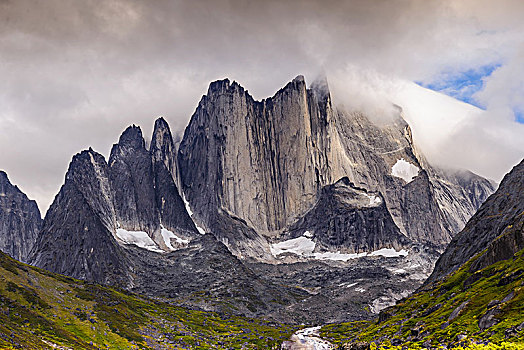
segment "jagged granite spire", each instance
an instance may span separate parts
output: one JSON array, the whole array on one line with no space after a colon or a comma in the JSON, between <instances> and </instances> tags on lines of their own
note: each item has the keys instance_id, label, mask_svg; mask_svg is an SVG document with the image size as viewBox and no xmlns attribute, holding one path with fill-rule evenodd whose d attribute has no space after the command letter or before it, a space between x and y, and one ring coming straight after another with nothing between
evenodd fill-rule
<instances>
[{"instance_id":1,"label":"jagged granite spire","mask_svg":"<svg viewBox=\"0 0 524 350\"><path fill-rule=\"evenodd\" d=\"M103 156L90 148L74 156L69 166L65 182L45 218L41 238L37 243L31 258L32 263L55 272L102 283L111 283L125 286L133 282L129 272L132 265L120 244L130 243L118 235L118 230L145 232L156 245L157 251L169 251L179 248L199 235L194 224L186 210L175 183L171 170L174 163L174 144L166 121L160 118L155 124L151 152L147 150L140 128L134 125L127 128L113 147L108 165ZM169 241L176 235L174 242Z\"/></svg>"},{"instance_id":2,"label":"jagged granite spire","mask_svg":"<svg viewBox=\"0 0 524 350\"><path fill-rule=\"evenodd\" d=\"M162 221L165 225L172 224L177 228L176 234L191 238L190 242L183 247L165 254L143 249L118 239L117 226L121 219L113 204L119 197L112 192L115 187L109 174L116 169L123 169L125 176L138 169L116 168L111 169L106 163L103 156L89 149L74 156L67 173L65 182L46 215L42 231L29 262L35 265L51 271L86 280L120 287L155 298L176 298L190 303L197 292L205 292L205 301L199 295L194 303L200 307L231 312L230 306L231 296L235 297L235 313L252 316L279 308L281 302L291 303L296 300L286 289L261 279L228 251L226 247L211 235L198 235L192 223L180 223L180 216L172 210L160 210L155 206L158 198L163 198L167 207L185 210L171 176L163 162L153 162L155 170L162 169L159 173L155 173L155 186L152 181L149 185L153 190L159 189L152 204L154 209L164 215ZM141 152L143 144L139 137L123 138L114 149L114 162L133 166L132 151ZM136 188L120 188L125 193L132 193ZM133 185L129 182L117 182L123 186ZM169 203L172 198L176 198L176 206ZM132 128L134 135L139 135L136 128ZM127 156L122 159L116 159L123 154ZM190 218L186 211L183 218ZM160 135L158 128L155 134Z\"/></svg>"},{"instance_id":3,"label":"jagged granite spire","mask_svg":"<svg viewBox=\"0 0 524 350\"><path fill-rule=\"evenodd\" d=\"M176 151L171 132L167 123L164 118L158 118L155 122L151 141L150 152L153 166L154 184L156 203L161 219L162 225L172 231L176 232L185 238L191 238L198 234L195 224L187 212L183 200L180 195L176 183L177 170L176 165Z\"/></svg>"},{"instance_id":4,"label":"jagged granite spire","mask_svg":"<svg viewBox=\"0 0 524 350\"><path fill-rule=\"evenodd\" d=\"M39 209L35 201L30 199L16 186L11 184L6 173L0 170L0 250L14 258L23 262L26 262L29 254L38 236L42 223Z\"/></svg>"},{"instance_id":5,"label":"jagged granite spire","mask_svg":"<svg viewBox=\"0 0 524 350\"><path fill-rule=\"evenodd\" d=\"M153 186L154 178L151 156L149 152L145 147L145 142L140 127L132 125L123 132L118 143L113 145L109 159L109 178L111 183L114 199L114 203L119 225L125 229L137 231L144 231L151 235L160 226L160 216L156 205L155 190Z\"/></svg>"},{"instance_id":6,"label":"jagged granite spire","mask_svg":"<svg viewBox=\"0 0 524 350\"><path fill-rule=\"evenodd\" d=\"M65 182L48 211L45 218L42 230L31 256L30 263L53 272L100 283L107 283L124 287L130 286L132 280L129 269L132 265L115 239L114 234L116 220L108 174L109 169L103 156L90 149L75 155L70 163Z\"/></svg>"}]
</instances>

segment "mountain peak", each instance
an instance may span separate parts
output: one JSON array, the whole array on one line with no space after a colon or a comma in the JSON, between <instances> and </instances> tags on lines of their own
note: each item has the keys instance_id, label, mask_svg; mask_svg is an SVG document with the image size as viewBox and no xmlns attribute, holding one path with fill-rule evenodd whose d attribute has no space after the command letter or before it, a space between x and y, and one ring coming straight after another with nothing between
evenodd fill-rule
<instances>
[{"instance_id":1,"label":"mountain peak","mask_svg":"<svg viewBox=\"0 0 524 350\"><path fill-rule=\"evenodd\" d=\"M292 81L294 83L305 83L305 79L303 75L299 75L295 77Z\"/></svg>"},{"instance_id":2,"label":"mountain peak","mask_svg":"<svg viewBox=\"0 0 524 350\"><path fill-rule=\"evenodd\" d=\"M88 149L80 152L74 155L69 165L68 170L66 174L66 179L71 179L75 178L81 174L85 173L86 166L90 167L93 166L97 167L101 166L106 163L104 156L99 153L95 151L90 147Z\"/></svg>"},{"instance_id":3,"label":"mountain peak","mask_svg":"<svg viewBox=\"0 0 524 350\"><path fill-rule=\"evenodd\" d=\"M167 121L161 116L155 120L154 126L154 130L163 129L169 129L169 127Z\"/></svg>"},{"instance_id":4,"label":"mountain peak","mask_svg":"<svg viewBox=\"0 0 524 350\"><path fill-rule=\"evenodd\" d=\"M226 92L229 88L231 84L229 78L224 78L226 79L218 80L211 82L209 86L207 95L209 96L214 94L218 94Z\"/></svg>"},{"instance_id":5,"label":"mountain peak","mask_svg":"<svg viewBox=\"0 0 524 350\"><path fill-rule=\"evenodd\" d=\"M8 182L9 184L9 180L6 172L2 170L0 170L0 180L4 182Z\"/></svg>"},{"instance_id":6,"label":"mountain peak","mask_svg":"<svg viewBox=\"0 0 524 350\"><path fill-rule=\"evenodd\" d=\"M154 159L157 160L164 159L174 152L175 147L173 141L172 135L169 126L167 122L164 118L160 117L155 121L150 147L150 151ZM171 161L174 163L174 160Z\"/></svg>"},{"instance_id":7,"label":"mountain peak","mask_svg":"<svg viewBox=\"0 0 524 350\"><path fill-rule=\"evenodd\" d=\"M119 145L125 145L130 146L134 148L145 148L145 143L142 132L140 127L133 124L125 129L125 130L121 135L119 139Z\"/></svg>"},{"instance_id":8,"label":"mountain peak","mask_svg":"<svg viewBox=\"0 0 524 350\"><path fill-rule=\"evenodd\" d=\"M15 185L11 184L5 171L0 170L0 251L8 254L15 259L25 262L37 238L42 222L39 209L35 201L31 200Z\"/></svg>"}]
</instances>

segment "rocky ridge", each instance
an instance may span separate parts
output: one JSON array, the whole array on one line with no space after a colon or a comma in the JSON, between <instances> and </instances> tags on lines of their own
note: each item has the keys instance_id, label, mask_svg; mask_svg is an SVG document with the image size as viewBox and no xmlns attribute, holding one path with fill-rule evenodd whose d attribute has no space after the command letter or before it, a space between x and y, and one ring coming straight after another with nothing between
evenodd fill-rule
<instances>
[{"instance_id":1,"label":"rocky ridge","mask_svg":"<svg viewBox=\"0 0 524 350\"><path fill-rule=\"evenodd\" d=\"M326 325L320 331L320 335L342 349L353 349L360 346L368 349L372 342L376 345L431 348L441 347L454 348L471 346L489 348L520 345L524 336L524 295L521 290L524 283L524 190L524 159L505 176L496 192L486 200L460 233L455 236L438 261L432 274L421 288L395 305L383 310L374 320L360 323L345 323Z\"/></svg>"},{"instance_id":2,"label":"rocky ridge","mask_svg":"<svg viewBox=\"0 0 524 350\"><path fill-rule=\"evenodd\" d=\"M128 244L133 244L159 252L168 252L187 245L191 240L200 236L186 209L175 183L171 158L173 146L170 132L166 122L161 117L155 124L151 149L147 151L140 127L132 125L123 132L117 144L113 145L108 163L102 155L90 149L75 155L69 166L65 182L45 217L42 232L33 253L31 261L38 266L57 272L102 283L115 282L127 286L132 284L132 277L125 266L132 266L121 249ZM66 242L70 245L69 249L61 250L59 246ZM71 263L71 259L78 259L78 264ZM109 274L104 265L112 270ZM57 254L63 256L57 260Z\"/></svg>"},{"instance_id":3,"label":"rocky ridge","mask_svg":"<svg viewBox=\"0 0 524 350\"><path fill-rule=\"evenodd\" d=\"M490 189L491 182L472 174L456 173L452 176L427 164L413 144L409 127L400 115L379 127L362 114L333 107L327 83L319 80L307 89L303 77L297 77L272 97L257 102L237 83L225 80L212 83L193 115L178 150L165 119L156 120L149 150L139 127L133 125L126 129L112 148L109 160L90 149L75 156L66 175L66 181L46 216L42 232L31 258L32 263L52 271L92 281L120 286L136 292L193 306L225 310L234 302L236 314L263 315L293 322L298 318L323 322L363 318L379 311L415 289L431 271L438 250ZM462 215L452 215L447 211L459 205ZM331 313L325 313L328 303Z\"/></svg>"},{"instance_id":4,"label":"rocky ridge","mask_svg":"<svg viewBox=\"0 0 524 350\"><path fill-rule=\"evenodd\" d=\"M169 129L163 119L156 121L151 150L146 150L140 127L132 126L126 129L112 149L108 164L102 155L90 149L75 155L71 162L63 185L46 215L41 233L29 259L32 264L50 271L93 282L116 286L156 298L164 298L182 304L231 312L229 303L234 303L234 313L255 316L294 302L303 292L292 287L281 287L261 280L212 235L200 235L188 213L175 185L170 151L172 147Z\"/></svg>"},{"instance_id":5,"label":"rocky ridge","mask_svg":"<svg viewBox=\"0 0 524 350\"><path fill-rule=\"evenodd\" d=\"M503 179L497 191L486 200L460 233L455 236L439 259L432 274L427 282L437 281L457 269L475 255L481 254L471 268L472 272L486 267L498 261L508 259L524 247L524 160L511 170Z\"/></svg>"},{"instance_id":6,"label":"rocky ridge","mask_svg":"<svg viewBox=\"0 0 524 350\"><path fill-rule=\"evenodd\" d=\"M378 250L382 248L392 248L399 251L410 244L409 240L398 229L390 215L382 197L379 193L369 193L365 190L356 187L345 177L331 185L325 186L322 190L318 201L306 214L290 227L289 232L292 237L298 237L309 231L309 236L317 241L316 251L335 251L345 253L359 253Z\"/></svg>"},{"instance_id":7,"label":"rocky ridge","mask_svg":"<svg viewBox=\"0 0 524 350\"><path fill-rule=\"evenodd\" d=\"M42 223L40 212L35 201L28 198L16 185L12 185L4 171L0 171L0 250L14 258L20 261L26 262L30 251L37 239Z\"/></svg>"}]
</instances>

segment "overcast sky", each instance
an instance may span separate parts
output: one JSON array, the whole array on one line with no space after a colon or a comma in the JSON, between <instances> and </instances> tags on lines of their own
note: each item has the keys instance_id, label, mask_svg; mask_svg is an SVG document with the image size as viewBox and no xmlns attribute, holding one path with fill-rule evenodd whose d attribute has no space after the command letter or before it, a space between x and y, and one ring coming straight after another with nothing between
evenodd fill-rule
<instances>
[{"instance_id":1,"label":"overcast sky","mask_svg":"<svg viewBox=\"0 0 524 350\"><path fill-rule=\"evenodd\" d=\"M405 105L416 139L431 161L446 166L462 166L498 181L524 154L524 104L524 1L451 1L409 0L359 1L180 1L0 0L0 168L45 211L59 189L72 155L90 146L106 156L123 129L131 123L141 125L146 137L150 137L153 120L159 115L165 116L175 133L182 131L210 81L227 77L240 83L257 99L269 96L298 74L304 74L309 83L321 72L326 74L338 101L351 108L368 109L371 114L387 101ZM465 106L455 100L427 95L414 82L481 107Z\"/></svg>"}]
</instances>

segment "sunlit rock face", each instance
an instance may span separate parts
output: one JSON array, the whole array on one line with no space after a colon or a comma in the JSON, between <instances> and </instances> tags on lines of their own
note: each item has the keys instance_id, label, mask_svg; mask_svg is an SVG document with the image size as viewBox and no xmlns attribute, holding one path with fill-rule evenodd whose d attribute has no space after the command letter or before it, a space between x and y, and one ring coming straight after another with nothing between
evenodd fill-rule
<instances>
[{"instance_id":1,"label":"sunlit rock face","mask_svg":"<svg viewBox=\"0 0 524 350\"><path fill-rule=\"evenodd\" d=\"M297 77L271 98L256 102L238 83L225 80L211 83L207 95L203 97L187 129L179 150L179 159L181 178L185 193L195 212L206 226L212 225L206 214L219 209L245 220L248 225L261 233L269 233L282 229L313 204L320 186L335 181L334 176L328 167L330 155L330 136L333 132L331 120L332 114L329 95L322 95L314 90L307 90L303 77Z\"/></svg>"},{"instance_id":2,"label":"sunlit rock face","mask_svg":"<svg viewBox=\"0 0 524 350\"><path fill-rule=\"evenodd\" d=\"M178 164L181 188L194 213L194 219L208 231L213 233L241 257L268 249L264 237L273 240L289 239L296 224L319 200L323 188L345 177L357 187L380 194L387 212L381 220L387 227L391 218L401 234L413 241L443 247L494 189L489 181L470 173L449 173L432 167L417 150L413 142L410 128L403 118L399 107L397 117L386 119L377 126L363 114L333 106L327 82L321 79L308 87L300 75L271 97L260 101L255 101L243 87L226 79L212 83L207 93L201 100L186 130L178 152ZM235 222L226 234L218 229L217 222L223 227L226 222ZM361 248L372 251L375 247L370 246ZM335 237L334 241L342 241L343 237ZM258 253L258 258L268 257ZM372 237L377 232L368 232Z\"/></svg>"},{"instance_id":3,"label":"sunlit rock face","mask_svg":"<svg viewBox=\"0 0 524 350\"><path fill-rule=\"evenodd\" d=\"M21 261L26 262L29 254L37 238L42 222L39 209L35 201L30 199L16 186L11 184L6 173L0 170L0 250L14 258Z\"/></svg>"}]
</instances>

